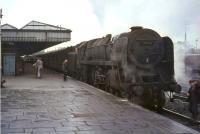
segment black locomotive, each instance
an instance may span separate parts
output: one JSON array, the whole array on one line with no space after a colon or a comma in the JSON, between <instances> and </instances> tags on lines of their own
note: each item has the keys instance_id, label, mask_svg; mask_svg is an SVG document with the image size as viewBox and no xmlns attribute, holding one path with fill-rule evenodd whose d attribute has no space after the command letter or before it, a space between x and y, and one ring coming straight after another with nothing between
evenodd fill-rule
<instances>
[{"instance_id":1,"label":"black locomotive","mask_svg":"<svg viewBox=\"0 0 200 134\"><path fill-rule=\"evenodd\" d=\"M102 89L117 95L125 97L132 101L139 103L141 105L160 108L164 106L165 102L165 96L164 91L172 91L170 92L178 91L179 89L175 80L174 79L174 60L173 43L169 37L162 37L156 32L150 29L139 27L132 27L130 32L124 33L121 34L112 38L110 34L104 37L82 42L73 47L69 47L64 50L46 54L40 55L43 59L46 66L56 70L61 70L62 65L62 61L67 57L69 62L69 67L68 69L71 76Z\"/></svg>"}]
</instances>

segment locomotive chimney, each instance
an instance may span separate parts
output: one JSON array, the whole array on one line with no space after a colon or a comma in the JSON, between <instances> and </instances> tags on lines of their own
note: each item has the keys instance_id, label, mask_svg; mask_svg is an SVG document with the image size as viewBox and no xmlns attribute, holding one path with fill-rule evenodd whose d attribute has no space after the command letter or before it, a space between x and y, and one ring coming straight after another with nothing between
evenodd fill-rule
<instances>
[{"instance_id":1,"label":"locomotive chimney","mask_svg":"<svg viewBox=\"0 0 200 134\"><path fill-rule=\"evenodd\" d=\"M111 34L107 34L106 37L111 37L112 35Z\"/></svg>"},{"instance_id":2,"label":"locomotive chimney","mask_svg":"<svg viewBox=\"0 0 200 134\"><path fill-rule=\"evenodd\" d=\"M130 28L131 30L131 32L137 30L144 28L140 26L134 26Z\"/></svg>"}]
</instances>

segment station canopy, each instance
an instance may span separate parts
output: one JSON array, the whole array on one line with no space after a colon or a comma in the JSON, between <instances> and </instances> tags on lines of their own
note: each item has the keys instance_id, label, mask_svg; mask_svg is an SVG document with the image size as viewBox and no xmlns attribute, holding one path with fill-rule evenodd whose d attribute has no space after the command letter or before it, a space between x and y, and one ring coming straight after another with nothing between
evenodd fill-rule
<instances>
[{"instance_id":1,"label":"station canopy","mask_svg":"<svg viewBox=\"0 0 200 134\"><path fill-rule=\"evenodd\" d=\"M12 46L13 46L18 49L17 50L21 52L22 56L24 54L30 54L47 48L58 44L63 42L70 41L71 39L71 30L60 26L56 26L40 22L36 21L32 21L30 22L21 28L19 29L9 24L5 24L1 26L2 34L1 38L2 42L2 47L4 48L8 48Z\"/></svg>"}]
</instances>

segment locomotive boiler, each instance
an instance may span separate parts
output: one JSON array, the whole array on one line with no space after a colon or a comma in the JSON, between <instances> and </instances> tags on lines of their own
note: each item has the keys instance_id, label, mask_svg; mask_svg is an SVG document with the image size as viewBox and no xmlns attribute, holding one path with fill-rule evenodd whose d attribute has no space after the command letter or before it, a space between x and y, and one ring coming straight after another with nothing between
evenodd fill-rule
<instances>
[{"instance_id":1,"label":"locomotive boiler","mask_svg":"<svg viewBox=\"0 0 200 134\"><path fill-rule=\"evenodd\" d=\"M125 97L131 101L135 102L141 105L151 108L162 108L165 103L165 96L164 92L168 91L172 92L180 90L177 85L176 81L174 79L174 59L173 44L172 40L168 37L162 37L156 32L150 29L143 28L138 26L139 27L132 27L130 32L123 33L113 37L109 34L104 37L82 42L74 46L61 51L62 54L58 51L51 54L44 54L40 56L45 58L44 63L45 61L47 67L59 65L59 67L53 67L57 69L61 68L59 61L58 59L63 59L68 58L69 64L68 72L71 72L71 76L89 84L93 85L106 91L119 96Z\"/></svg>"}]
</instances>

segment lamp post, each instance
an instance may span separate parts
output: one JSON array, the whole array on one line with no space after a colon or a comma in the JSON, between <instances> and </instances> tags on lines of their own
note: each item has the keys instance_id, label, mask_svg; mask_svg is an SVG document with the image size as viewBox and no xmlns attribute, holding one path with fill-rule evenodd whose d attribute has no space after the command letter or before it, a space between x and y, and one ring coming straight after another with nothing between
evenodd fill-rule
<instances>
[{"instance_id":1,"label":"lamp post","mask_svg":"<svg viewBox=\"0 0 200 134\"><path fill-rule=\"evenodd\" d=\"M0 9L0 55L1 53L0 58L0 78L2 83L2 52L1 47L2 49L1 40L1 35L2 37L1 28L1 20L3 15L2 14L2 9Z\"/></svg>"},{"instance_id":2,"label":"lamp post","mask_svg":"<svg viewBox=\"0 0 200 134\"><path fill-rule=\"evenodd\" d=\"M184 39L185 47L187 47L187 25L189 24L185 24L185 32Z\"/></svg>"},{"instance_id":3,"label":"lamp post","mask_svg":"<svg viewBox=\"0 0 200 134\"><path fill-rule=\"evenodd\" d=\"M198 49L198 39L196 39L196 49Z\"/></svg>"}]
</instances>

